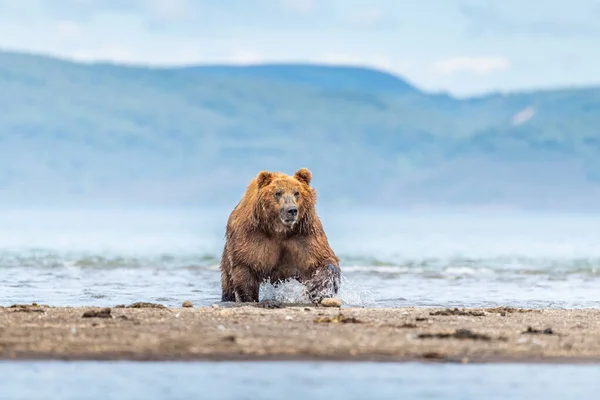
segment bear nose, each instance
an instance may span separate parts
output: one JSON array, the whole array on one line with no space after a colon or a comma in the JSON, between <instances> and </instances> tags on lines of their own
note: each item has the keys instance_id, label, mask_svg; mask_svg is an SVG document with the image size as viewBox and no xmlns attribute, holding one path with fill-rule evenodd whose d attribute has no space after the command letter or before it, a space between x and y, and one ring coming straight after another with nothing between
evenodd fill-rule
<instances>
[{"instance_id":1,"label":"bear nose","mask_svg":"<svg viewBox=\"0 0 600 400\"><path fill-rule=\"evenodd\" d=\"M293 217L297 216L298 212L298 211L297 207L293 206L286 209L286 214L291 217Z\"/></svg>"}]
</instances>

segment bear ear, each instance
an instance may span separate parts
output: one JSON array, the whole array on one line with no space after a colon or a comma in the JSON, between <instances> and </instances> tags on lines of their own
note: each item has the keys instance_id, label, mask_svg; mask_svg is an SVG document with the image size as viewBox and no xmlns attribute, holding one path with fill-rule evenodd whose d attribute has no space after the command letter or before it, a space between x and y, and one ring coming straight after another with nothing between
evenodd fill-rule
<instances>
[{"instance_id":1,"label":"bear ear","mask_svg":"<svg viewBox=\"0 0 600 400\"><path fill-rule=\"evenodd\" d=\"M310 183L312 179L312 173L306 168L302 168L295 172L294 177L295 178L300 181L308 185L310 185Z\"/></svg>"},{"instance_id":2,"label":"bear ear","mask_svg":"<svg viewBox=\"0 0 600 400\"><path fill-rule=\"evenodd\" d=\"M267 171L261 171L256 178L258 186L259 189L264 187L270 184L272 180L272 173L271 173Z\"/></svg>"}]
</instances>

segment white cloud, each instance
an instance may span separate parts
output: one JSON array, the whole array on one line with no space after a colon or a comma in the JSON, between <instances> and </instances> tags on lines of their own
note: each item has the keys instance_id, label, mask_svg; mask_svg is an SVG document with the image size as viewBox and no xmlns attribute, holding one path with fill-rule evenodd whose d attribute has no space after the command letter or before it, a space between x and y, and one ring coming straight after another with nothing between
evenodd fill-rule
<instances>
[{"instance_id":1,"label":"white cloud","mask_svg":"<svg viewBox=\"0 0 600 400\"><path fill-rule=\"evenodd\" d=\"M151 14L152 18L163 21L175 21L186 18L191 13L196 11L189 0L151 0L147 2L146 7Z\"/></svg>"},{"instance_id":2,"label":"white cloud","mask_svg":"<svg viewBox=\"0 0 600 400\"><path fill-rule=\"evenodd\" d=\"M439 73L447 75L459 72L469 72L484 75L497 70L504 70L509 68L510 64L508 60L504 58L498 57L481 58L477 57L456 57L438 61L433 64L433 68Z\"/></svg>"},{"instance_id":3,"label":"white cloud","mask_svg":"<svg viewBox=\"0 0 600 400\"><path fill-rule=\"evenodd\" d=\"M351 22L357 25L367 27L372 27L376 25L381 22L384 18L383 14L381 10L376 8L371 8L369 9L361 10L360 13L355 14L351 19Z\"/></svg>"},{"instance_id":4,"label":"white cloud","mask_svg":"<svg viewBox=\"0 0 600 400\"><path fill-rule=\"evenodd\" d=\"M61 37L68 38L79 36L82 30L82 26L73 21L68 20L59 21L56 25L56 29L58 33Z\"/></svg>"},{"instance_id":5,"label":"white cloud","mask_svg":"<svg viewBox=\"0 0 600 400\"><path fill-rule=\"evenodd\" d=\"M233 52L233 54L224 61L229 62L236 64L254 64L259 63L264 60L259 54L251 51L245 50L240 50Z\"/></svg>"},{"instance_id":6,"label":"white cloud","mask_svg":"<svg viewBox=\"0 0 600 400\"><path fill-rule=\"evenodd\" d=\"M205 59L204 55L195 47L185 45L179 48L173 48L173 52L170 56L170 64L175 65L195 64L202 63Z\"/></svg>"},{"instance_id":7,"label":"white cloud","mask_svg":"<svg viewBox=\"0 0 600 400\"><path fill-rule=\"evenodd\" d=\"M315 0L281 0L284 7L292 11L300 13L306 13L306 14L310 13L314 10L315 6Z\"/></svg>"},{"instance_id":8,"label":"white cloud","mask_svg":"<svg viewBox=\"0 0 600 400\"><path fill-rule=\"evenodd\" d=\"M360 56L348 54L342 54L330 53L332 54L327 54L321 57L318 57L316 61L326 64L368 66L384 70L393 70L395 65L388 57L380 55L366 56Z\"/></svg>"},{"instance_id":9,"label":"white cloud","mask_svg":"<svg viewBox=\"0 0 600 400\"><path fill-rule=\"evenodd\" d=\"M108 45L106 46L102 46L95 49L82 51L76 51L72 53L71 57L76 60L82 61L93 62L101 61L104 62L127 63L138 63L144 59L127 47L119 45Z\"/></svg>"}]
</instances>

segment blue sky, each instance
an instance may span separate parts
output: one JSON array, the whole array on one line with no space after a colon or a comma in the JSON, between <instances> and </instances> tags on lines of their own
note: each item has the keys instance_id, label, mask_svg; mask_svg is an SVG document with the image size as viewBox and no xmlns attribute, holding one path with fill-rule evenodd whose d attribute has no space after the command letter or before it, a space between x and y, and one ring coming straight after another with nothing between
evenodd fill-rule
<instances>
[{"instance_id":1,"label":"blue sky","mask_svg":"<svg viewBox=\"0 0 600 400\"><path fill-rule=\"evenodd\" d=\"M307 62L358 64L373 66L401 75L424 90L449 92L462 97L490 91L513 91L526 89L600 84L600 0L257 0L0 0L0 48L58 55L83 60L106 60L133 63L172 64L208 63Z\"/></svg>"}]
</instances>

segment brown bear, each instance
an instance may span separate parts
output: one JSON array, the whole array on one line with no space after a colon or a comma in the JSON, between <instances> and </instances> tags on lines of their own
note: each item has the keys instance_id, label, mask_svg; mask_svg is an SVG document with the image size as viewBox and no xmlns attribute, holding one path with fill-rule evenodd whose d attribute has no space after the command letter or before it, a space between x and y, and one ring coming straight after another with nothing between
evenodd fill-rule
<instances>
[{"instance_id":1,"label":"brown bear","mask_svg":"<svg viewBox=\"0 0 600 400\"><path fill-rule=\"evenodd\" d=\"M222 301L249 302L259 302L259 284L264 280L276 283L291 278L302 282L306 288L308 296L313 302L318 303L324 298L337 296L340 283L340 273L339 260L330 246L315 207L317 195L315 189L310 186L312 175L308 169L302 167L292 176L283 173L262 171L250 182L243 197L229 216L226 227L226 239L220 266L222 277Z\"/></svg>"}]
</instances>

